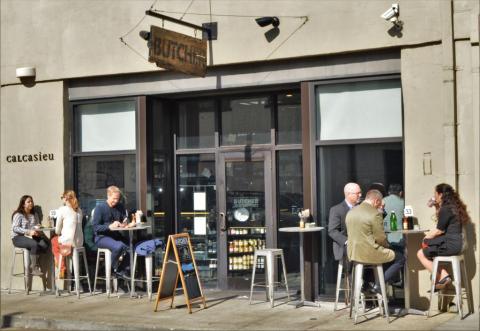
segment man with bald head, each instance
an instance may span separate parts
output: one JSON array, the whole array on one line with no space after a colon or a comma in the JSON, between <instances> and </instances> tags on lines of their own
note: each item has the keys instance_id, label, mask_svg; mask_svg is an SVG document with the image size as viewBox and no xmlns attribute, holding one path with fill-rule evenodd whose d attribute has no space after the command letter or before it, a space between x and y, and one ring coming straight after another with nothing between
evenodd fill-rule
<instances>
[{"instance_id":1,"label":"man with bald head","mask_svg":"<svg viewBox=\"0 0 480 331\"><path fill-rule=\"evenodd\" d=\"M340 203L330 208L328 228L328 233L333 241L333 247L334 257L336 261L341 261L345 253L345 246L347 243L347 230L345 220L347 213L355 206L359 203L362 194L360 186L357 184L352 182L346 184L344 188L344 193L345 199Z\"/></svg>"},{"instance_id":2,"label":"man with bald head","mask_svg":"<svg viewBox=\"0 0 480 331\"><path fill-rule=\"evenodd\" d=\"M392 282L394 277L401 269L405 261L404 254L400 251L395 251L389 248L389 244L383 226L383 218L379 209L383 202L383 194L374 189L367 192L364 202L347 214L345 222L347 227L348 245L347 254L350 261L368 264L383 264L385 276L384 277L386 283ZM377 283L371 290L376 293L381 292Z\"/></svg>"}]
</instances>

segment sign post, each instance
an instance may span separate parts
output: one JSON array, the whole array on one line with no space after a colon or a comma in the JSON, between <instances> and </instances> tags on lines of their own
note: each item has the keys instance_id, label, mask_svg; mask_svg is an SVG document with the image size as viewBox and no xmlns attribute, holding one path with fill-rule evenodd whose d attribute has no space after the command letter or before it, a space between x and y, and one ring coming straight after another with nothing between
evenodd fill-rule
<instances>
[{"instance_id":1,"label":"sign post","mask_svg":"<svg viewBox=\"0 0 480 331\"><path fill-rule=\"evenodd\" d=\"M150 36L149 61L155 63L160 67L181 72L192 75L204 77L206 73L207 47L207 41L192 37L179 33L171 31L151 25Z\"/></svg>"},{"instance_id":2,"label":"sign post","mask_svg":"<svg viewBox=\"0 0 480 331\"><path fill-rule=\"evenodd\" d=\"M154 311L157 311L159 301L171 299L170 307L172 309L175 293L179 278L183 289L189 313L192 313L191 306L192 302L198 301L202 301L205 309L206 304L201 285L190 240L188 233L179 233L181 234L171 235L168 238L159 287L158 288L157 296Z\"/></svg>"}]
</instances>

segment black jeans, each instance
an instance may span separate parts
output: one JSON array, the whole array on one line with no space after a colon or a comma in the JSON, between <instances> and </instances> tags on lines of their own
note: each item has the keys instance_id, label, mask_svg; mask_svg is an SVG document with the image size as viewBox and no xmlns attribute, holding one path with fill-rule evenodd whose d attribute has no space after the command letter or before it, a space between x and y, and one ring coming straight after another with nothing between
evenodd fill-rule
<instances>
[{"instance_id":1,"label":"black jeans","mask_svg":"<svg viewBox=\"0 0 480 331\"><path fill-rule=\"evenodd\" d=\"M31 238L26 237L22 235L18 235L20 236L15 236L12 240L14 246L20 248L25 248L29 250L32 255L38 255L46 252L49 246L49 242L48 239L42 236L35 236Z\"/></svg>"}]
</instances>

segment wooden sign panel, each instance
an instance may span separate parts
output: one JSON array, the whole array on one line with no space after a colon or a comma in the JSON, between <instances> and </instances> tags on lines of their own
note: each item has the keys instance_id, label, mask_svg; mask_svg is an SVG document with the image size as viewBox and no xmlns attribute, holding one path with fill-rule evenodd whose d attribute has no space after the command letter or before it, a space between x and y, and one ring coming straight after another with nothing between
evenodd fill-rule
<instances>
[{"instance_id":1,"label":"wooden sign panel","mask_svg":"<svg viewBox=\"0 0 480 331\"><path fill-rule=\"evenodd\" d=\"M179 278L183 289L189 311L191 314L191 302L201 300L206 309L206 304L201 285L190 240L188 233L180 233L182 234L170 235L168 239L162 271L154 311L157 311L158 303L162 300L171 299L170 307L173 307L173 302Z\"/></svg>"},{"instance_id":2,"label":"wooden sign panel","mask_svg":"<svg viewBox=\"0 0 480 331\"><path fill-rule=\"evenodd\" d=\"M206 73L207 45L207 41L199 39L175 32L160 28L155 26L151 26L150 35L150 39L151 45L149 51L149 62L154 62L158 66L163 68L182 72L188 74L204 77Z\"/></svg>"}]
</instances>

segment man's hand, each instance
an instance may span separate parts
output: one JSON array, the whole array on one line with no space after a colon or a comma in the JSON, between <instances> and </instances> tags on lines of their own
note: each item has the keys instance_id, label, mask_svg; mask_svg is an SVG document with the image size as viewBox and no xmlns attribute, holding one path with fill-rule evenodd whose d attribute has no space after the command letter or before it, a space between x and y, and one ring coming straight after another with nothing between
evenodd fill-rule
<instances>
[{"instance_id":1,"label":"man's hand","mask_svg":"<svg viewBox=\"0 0 480 331\"><path fill-rule=\"evenodd\" d=\"M109 225L109 229L112 229L121 227L122 225L119 221L115 221L113 222Z\"/></svg>"}]
</instances>

